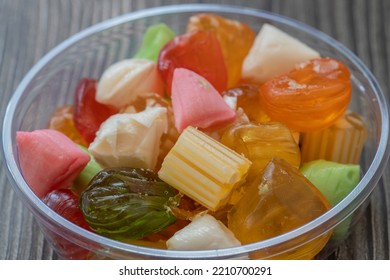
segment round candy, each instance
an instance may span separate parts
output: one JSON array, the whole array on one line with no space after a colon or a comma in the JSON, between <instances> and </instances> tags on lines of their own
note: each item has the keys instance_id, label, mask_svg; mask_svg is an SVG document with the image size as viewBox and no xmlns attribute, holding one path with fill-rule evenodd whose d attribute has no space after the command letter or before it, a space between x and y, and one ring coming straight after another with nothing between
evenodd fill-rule
<instances>
[{"instance_id":1,"label":"round candy","mask_svg":"<svg viewBox=\"0 0 390 280\"><path fill-rule=\"evenodd\" d=\"M260 90L260 100L267 114L274 120L285 123L291 130L302 132L317 130L325 128L333 124L337 119L343 115L349 104L351 97L351 88L350 73L346 65L336 60L329 58L312 59L305 63L299 64L295 69L288 73L273 79L263 84Z\"/></svg>"}]
</instances>

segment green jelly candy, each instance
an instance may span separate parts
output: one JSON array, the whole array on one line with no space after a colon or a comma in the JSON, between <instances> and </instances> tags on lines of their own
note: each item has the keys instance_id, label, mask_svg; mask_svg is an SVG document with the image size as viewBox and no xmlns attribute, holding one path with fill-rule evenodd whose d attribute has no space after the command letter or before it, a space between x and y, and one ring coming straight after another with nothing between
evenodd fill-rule
<instances>
[{"instance_id":1,"label":"green jelly candy","mask_svg":"<svg viewBox=\"0 0 390 280\"><path fill-rule=\"evenodd\" d=\"M336 205L352 191L358 183L360 179L360 166L356 164L345 164L323 160L316 160L303 164L300 170L306 178L314 184L324 195L332 206ZM337 226L334 231L332 238L335 239L343 239L346 237L351 221L352 216L350 216Z\"/></svg>"},{"instance_id":2,"label":"green jelly candy","mask_svg":"<svg viewBox=\"0 0 390 280\"><path fill-rule=\"evenodd\" d=\"M164 23L159 23L161 24L156 24L149 27L144 35L143 40L142 46L135 55L134 58L146 59L157 62L160 51L164 45L175 37L175 33Z\"/></svg>"},{"instance_id":3,"label":"green jelly candy","mask_svg":"<svg viewBox=\"0 0 390 280\"><path fill-rule=\"evenodd\" d=\"M87 189L81 194L79 202L81 210L87 222L94 231L100 234L117 240L134 239L139 239L151 234L160 231L177 220L168 207L178 204L178 200L177 191L169 185L159 179L156 173L150 170L135 168L125 168L108 168L101 171L92 179Z\"/></svg>"}]
</instances>

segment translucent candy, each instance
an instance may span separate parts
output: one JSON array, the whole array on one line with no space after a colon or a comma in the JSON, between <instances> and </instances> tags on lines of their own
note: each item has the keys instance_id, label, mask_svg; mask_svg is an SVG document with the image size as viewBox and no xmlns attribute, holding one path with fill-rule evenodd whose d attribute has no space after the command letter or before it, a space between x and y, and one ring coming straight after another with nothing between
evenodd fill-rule
<instances>
[{"instance_id":1,"label":"translucent candy","mask_svg":"<svg viewBox=\"0 0 390 280\"><path fill-rule=\"evenodd\" d=\"M158 60L158 68L167 88L168 95L170 95L174 69L179 67L191 70L200 75L210 82L217 90L220 93L227 88L227 71L221 48L217 38L213 32L198 30L178 36L164 46L160 53Z\"/></svg>"},{"instance_id":2,"label":"translucent candy","mask_svg":"<svg viewBox=\"0 0 390 280\"><path fill-rule=\"evenodd\" d=\"M348 111L331 126L325 129L311 132L303 133L301 139L301 148L302 162L308 162L318 159L322 159L342 163L352 163L359 164L361 153L367 137L367 126L363 120L358 114Z\"/></svg>"},{"instance_id":3,"label":"translucent candy","mask_svg":"<svg viewBox=\"0 0 390 280\"><path fill-rule=\"evenodd\" d=\"M350 73L346 65L340 62L330 58L323 58L319 59L314 59L298 65L294 70L284 75L275 78L262 85L260 89L260 98L262 105L272 120L283 122L292 130L300 132L304 132L322 129L330 126L340 117L344 114L349 104L351 96L351 88Z\"/></svg>"},{"instance_id":4,"label":"translucent candy","mask_svg":"<svg viewBox=\"0 0 390 280\"><path fill-rule=\"evenodd\" d=\"M88 187L82 194L80 198L80 206L86 220L92 229L101 234L118 240L127 239L139 239L154 233L158 232L169 225L175 222L176 218L169 210L169 206L178 204L178 201L174 198L177 193L172 187L158 179L157 175L153 172L149 170L128 168L112 168L100 171L91 181Z\"/></svg>"},{"instance_id":5,"label":"translucent candy","mask_svg":"<svg viewBox=\"0 0 390 280\"><path fill-rule=\"evenodd\" d=\"M237 97L237 108L242 108L250 121L258 123L270 121L269 117L261 106L260 101L259 86L254 84L245 84L226 90L221 94L225 97Z\"/></svg>"},{"instance_id":6,"label":"translucent candy","mask_svg":"<svg viewBox=\"0 0 390 280\"><path fill-rule=\"evenodd\" d=\"M228 87L233 87L238 83L241 77L241 72L242 64L251 47L252 46L256 35L252 29L247 25L239 21L227 19L217 15L208 13L201 13L193 16L189 18L187 29L190 32L196 30L205 30L213 32L217 37L221 47L225 61L228 73Z\"/></svg>"},{"instance_id":7,"label":"translucent candy","mask_svg":"<svg viewBox=\"0 0 390 280\"><path fill-rule=\"evenodd\" d=\"M248 181L259 175L268 163L273 157L278 157L284 159L296 168L299 168L300 162L300 151L289 129L283 124L275 122L268 122L270 123L252 124L254 123L243 124L239 124L228 129L225 132L222 136L221 141L223 144L241 154L242 154L252 162L248 176Z\"/></svg>"},{"instance_id":8,"label":"translucent candy","mask_svg":"<svg viewBox=\"0 0 390 280\"><path fill-rule=\"evenodd\" d=\"M228 227L243 244L247 244L271 238L290 231L304 225L323 214L330 209L330 205L322 193L295 168L282 159L275 158L268 163L261 176L248 187L243 197L237 204L233 206L228 216ZM329 238L329 234L305 245L303 248L294 250L288 257L291 258L313 258L323 247ZM284 258L282 255L277 257Z\"/></svg>"},{"instance_id":9,"label":"translucent candy","mask_svg":"<svg viewBox=\"0 0 390 280\"><path fill-rule=\"evenodd\" d=\"M102 122L106 120L110 116L118 112L111 107L100 103L96 101L96 91L97 81L92 79L87 79L85 78L80 80L76 88L74 95L74 110L73 117L75 125L77 129L80 133L86 142L89 144L95 139L96 133L100 126Z\"/></svg>"},{"instance_id":10,"label":"translucent candy","mask_svg":"<svg viewBox=\"0 0 390 280\"><path fill-rule=\"evenodd\" d=\"M63 133L69 138L76 143L85 147L88 145L79 132L76 128L73 119L73 105L63 105L65 106L58 107L50 118L48 128L51 129L56 130Z\"/></svg>"},{"instance_id":11,"label":"translucent candy","mask_svg":"<svg viewBox=\"0 0 390 280\"><path fill-rule=\"evenodd\" d=\"M91 230L88 224L85 220L81 211L78 204L78 196L69 189L58 189L60 190L55 190L49 193L43 198L43 202L49 207L57 213L69 221L87 230ZM54 245L60 251L62 255L68 259L85 259L90 254L89 250L87 250L62 237L61 236L50 231L46 231L46 237L50 239Z\"/></svg>"}]
</instances>

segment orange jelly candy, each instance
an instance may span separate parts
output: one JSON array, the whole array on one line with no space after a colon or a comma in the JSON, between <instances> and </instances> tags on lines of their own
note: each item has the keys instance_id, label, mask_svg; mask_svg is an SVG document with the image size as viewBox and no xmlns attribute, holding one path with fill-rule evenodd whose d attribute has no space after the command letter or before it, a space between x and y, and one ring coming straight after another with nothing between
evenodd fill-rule
<instances>
[{"instance_id":1,"label":"orange jelly candy","mask_svg":"<svg viewBox=\"0 0 390 280\"><path fill-rule=\"evenodd\" d=\"M298 65L295 69L288 73L273 79L263 84L260 90L260 99L264 108L271 119L285 123L290 129L300 132L304 132L322 129L330 126L342 116L348 107L351 97L351 92L352 88L350 78L350 73L346 65L336 60L329 58L318 58Z\"/></svg>"},{"instance_id":2,"label":"orange jelly candy","mask_svg":"<svg viewBox=\"0 0 390 280\"><path fill-rule=\"evenodd\" d=\"M227 90L222 93L223 96L232 97L237 97L237 107L243 109L246 115L250 121L258 123L270 121L269 117L261 107L259 93L259 86L252 84L244 84Z\"/></svg>"},{"instance_id":3,"label":"orange jelly candy","mask_svg":"<svg viewBox=\"0 0 390 280\"><path fill-rule=\"evenodd\" d=\"M256 35L252 29L247 25L238 21L227 19L217 15L208 13L202 13L190 17L187 28L188 32L196 30L205 30L215 33L220 43L227 68L228 74L228 87L236 86L241 77L241 69L243 61L248 53L254 41Z\"/></svg>"},{"instance_id":4,"label":"orange jelly candy","mask_svg":"<svg viewBox=\"0 0 390 280\"><path fill-rule=\"evenodd\" d=\"M254 124L252 123L236 125L226 130L222 136L221 141L223 144L248 158L252 163L248 176L248 180L250 180L254 177L259 176L270 160L274 157L278 157L283 159L293 166L298 169L300 165L300 150L292 135L291 131L282 123L274 122L270 122L268 123Z\"/></svg>"},{"instance_id":5,"label":"orange jelly candy","mask_svg":"<svg viewBox=\"0 0 390 280\"><path fill-rule=\"evenodd\" d=\"M56 109L56 110L50 118L48 128L51 129L56 130L64 134L74 142L78 144L86 147L88 146L86 142L76 128L73 119L73 105L65 105Z\"/></svg>"},{"instance_id":6,"label":"orange jelly candy","mask_svg":"<svg viewBox=\"0 0 390 280\"><path fill-rule=\"evenodd\" d=\"M318 189L295 168L282 159L274 158L266 167L261 175L251 184L247 188L247 190L239 202L233 206L228 216L228 227L243 244L247 244L271 238L290 231L304 225L328 211L331 207L327 200ZM306 244L301 248L295 249L286 256L278 256L278 258L292 258L290 259L310 258L314 257L325 245L329 238L331 233L328 233L323 236L313 241ZM253 257L268 257L263 255Z\"/></svg>"}]
</instances>

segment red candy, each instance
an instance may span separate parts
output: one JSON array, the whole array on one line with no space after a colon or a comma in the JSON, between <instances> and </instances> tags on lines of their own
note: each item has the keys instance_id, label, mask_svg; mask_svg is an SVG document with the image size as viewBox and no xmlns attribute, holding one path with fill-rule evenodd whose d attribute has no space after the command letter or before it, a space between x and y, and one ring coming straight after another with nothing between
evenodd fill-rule
<instances>
[{"instance_id":1,"label":"red candy","mask_svg":"<svg viewBox=\"0 0 390 280\"><path fill-rule=\"evenodd\" d=\"M171 87L173 76L174 68L185 68L191 70L200 75L210 82L219 93L226 89L227 85L227 71L221 47L215 34L209 31L198 30L178 36L164 46L160 53L158 60L158 69L167 87L168 95L171 95Z\"/></svg>"},{"instance_id":2,"label":"red candy","mask_svg":"<svg viewBox=\"0 0 390 280\"><path fill-rule=\"evenodd\" d=\"M89 226L85 220L81 211L79 207L78 200L78 196L69 189L59 189L53 191L49 193L43 198L43 202L57 213L69 221L87 230L91 230ZM89 250L87 250L74 244L74 243L68 240L53 232L49 231L48 234L54 244L65 258L70 259L84 259L89 255Z\"/></svg>"},{"instance_id":3,"label":"red candy","mask_svg":"<svg viewBox=\"0 0 390 280\"><path fill-rule=\"evenodd\" d=\"M75 125L77 129L87 143L89 144L95 139L96 133L102 123L110 116L118 112L117 110L96 101L95 97L96 95L96 91L97 81L93 79L87 79L85 78L80 80L76 88L74 98L75 99L74 106L74 112L73 116Z\"/></svg>"},{"instance_id":4,"label":"red candy","mask_svg":"<svg viewBox=\"0 0 390 280\"><path fill-rule=\"evenodd\" d=\"M43 202L57 213L66 219L75 224L85 229L90 230L89 226L85 220L81 211L79 207L78 200L78 196L69 189L59 189L53 191L49 193L43 198Z\"/></svg>"}]
</instances>

